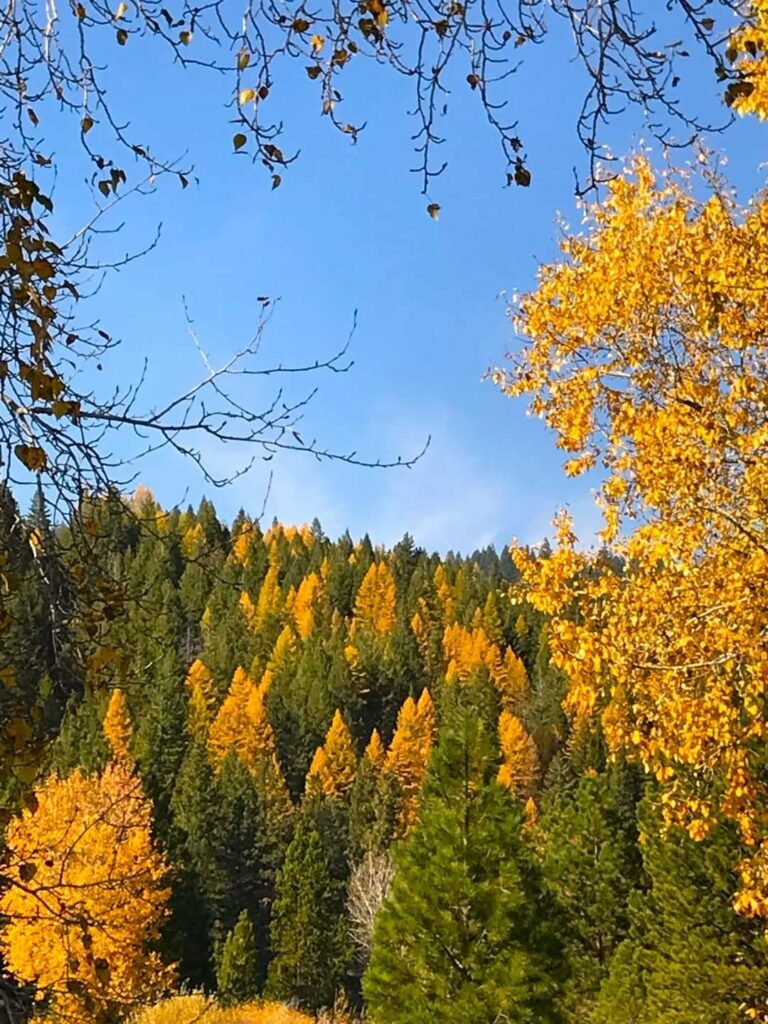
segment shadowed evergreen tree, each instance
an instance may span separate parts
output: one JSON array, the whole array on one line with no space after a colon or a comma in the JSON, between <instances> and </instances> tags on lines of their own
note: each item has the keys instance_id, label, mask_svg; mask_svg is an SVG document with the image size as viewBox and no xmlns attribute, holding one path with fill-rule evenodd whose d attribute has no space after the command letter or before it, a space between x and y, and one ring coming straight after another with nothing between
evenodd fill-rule
<instances>
[{"instance_id":1,"label":"shadowed evergreen tree","mask_svg":"<svg viewBox=\"0 0 768 1024\"><path fill-rule=\"evenodd\" d=\"M574 794L552 794L546 802L539 824L539 838L542 845L542 865L545 881L557 904L557 915L571 972L565 987L563 1004L567 1019L576 1024L587 1019L601 984L607 975L613 956L629 929L629 897L641 882L641 867L632 795L634 771L620 762L599 776L583 776Z\"/></svg>"},{"instance_id":2,"label":"shadowed evergreen tree","mask_svg":"<svg viewBox=\"0 0 768 1024\"><path fill-rule=\"evenodd\" d=\"M523 807L496 782L497 765L492 741L471 711L458 711L445 729L433 758L423 797L419 821L409 838L395 852L396 873L391 893L376 918L370 964L363 980L363 990L372 1015L393 1024L429 1024L438 1019L458 1024L484 1024L497 1020L542 1024L559 1019L555 1007L559 958L551 903L543 891L540 876L523 836Z\"/></svg>"},{"instance_id":3,"label":"shadowed evergreen tree","mask_svg":"<svg viewBox=\"0 0 768 1024\"><path fill-rule=\"evenodd\" d=\"M227 935L217 958L216 974L218 1000L225 1007L245 1002L255 997L258 992L258 953L254 929L247 911L243 910L234 927Z\"/></svg>"},{"instance_id":4,"label":"shadowed evergreen tree","mask_svg":"<svg viewBox=\"0 0 768 1024\"><path fill-rule=\"evenodd\" d=\"M273 957L269 968L267 991L270 997L287 1001L293 1000L301 1006L312 1010L331 1005L344 977L349 954L343 910L344 887L332 878L331 868L319 834L308 821L300 821L277 879L270 932Z\"/></svg>"},{"instance_id":5,"label":"shadowed evergreen tree","mask_svg":"<svg viewBox=\"0 0 768 1024\"><path fill-rule=\"evenodd\" d=\"M737 915L733 908L733 895L739 885L735 866L743 853L732 825L719 824L707 839L696 842L680 829L671 829L665 838L661 833L658 810L649 795L640 805L643 862L647 878L647 890L635 894L630 902L630 935L616 953L592 1019L595 1024L735 1024L744 1021L747 1008L764 1008L768 1000L768 963L765 956L764 926L757 920Z\"/></svg>"}]
</instances>

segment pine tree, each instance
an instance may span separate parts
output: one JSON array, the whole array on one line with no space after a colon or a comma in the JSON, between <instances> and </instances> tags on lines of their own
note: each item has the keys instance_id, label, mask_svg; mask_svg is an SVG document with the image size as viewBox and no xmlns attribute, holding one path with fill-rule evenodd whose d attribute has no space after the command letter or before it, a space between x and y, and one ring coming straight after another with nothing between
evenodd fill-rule
<instances>
[{"instance_id":1,"label":"pine tree","mask_svg":"<svg viewBox=\"0 0 768 1024\"><path fill-rule=\"evenodd\" d=\"M254 928L247 911L243 909L234 927L227 935L217 959L216 972L218 1000L225 1007L242 1003L255 997L258 992L258 955Z\"/></svg>"},{"instance_id":2,"label":"pine tree","mask_svg":"<svg viewBox=\"0 0 768 1024\"><path fill-rule=\"evenodd\" d=\"M735 866L746 853L731 824L719 824L705 840L696 841L680 828L671 828L664 837L661 833L659 807L650 793L640 805L641 849L649 888L634 895L630 902L630 934L615 955L593 1017L595 1024L696 1024L738 1024L746 1018L760 1019L768 1000L768 965L765 958L764 929L758 920L738 915L733 907L733 894L739 885Z\"/></svg>"},{"instance_id":3,"label":"pine tree","mask_svg":"<svg viewBox=\"0 0 768 1024\"><path fill-rule=\"evenodd\" d=\"M287 1001L294 1000L301 1006L312 1010L331 1005L344 976L348 953L346 931L343 913L343 887L332 879L328 860L320 836L307 821L300 821L277 879L270 932L273 959L269 968L267 991L271 997Z\"/></svg>"},{"instance_id":4,"label":"pine tree","mask_svg":"<svg viewBox=\"0 0 768 1024\"><path fill-rule=\"evenodd\" d=\"M391 892L376 918L370 963L362 984L371 1015L392 1024L431 1024L436 1020L449 1020L458 1024L486 1024L490 1021L555 1022L555 1002L560 955L553 934L552 910L543 891L540 877L523 837L523 810L495 780L494 746L471 711L463 711L442 735L430 769L418 824L395 854L396 873Z\"/></svg>"},{"instance_id":5,"label":"pine tree","mask_svg":"<svg viewBox=\"0 0 768 1024\"><path fill-rule=\"evenodd\" d=\"M634 771L620 762L601 775L582 776L575 793L548 793L539 825L537 840L542 849L542 868L547 886L557 903L559 924L572 974L565 987L564 1004L566 1019L576 1024L588 1019L601 985L606 977L616 950L629 932L629 897L641 885L641 867L634 810L631 795Z\"/></svg>"}]
</instances>

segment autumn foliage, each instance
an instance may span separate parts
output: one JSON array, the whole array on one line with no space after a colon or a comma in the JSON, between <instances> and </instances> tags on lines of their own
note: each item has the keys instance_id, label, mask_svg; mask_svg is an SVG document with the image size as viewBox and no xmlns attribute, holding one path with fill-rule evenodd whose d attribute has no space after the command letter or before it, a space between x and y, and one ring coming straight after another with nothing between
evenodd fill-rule
<instances>
[{"instance_id":1,"label":"autumn foliage","mask_svg":"<svg viewBox=\"0 0 768 1024\"><path fill-rule=\"evenodd\" d=\"M0 903L0 912L7 917L0 944L9 970L20 980L35 986L39 999L50 999L58 1015L81 1024L113 1020L116 1013L168 987L172 975L147 944L157 938L169 893L164 862L152 844L149 803L125 759L116 757L101 774L89 776L78 770L67 778L50 777L35 790L34 809L25 810L8 828L7 888Z\"/></svg>"},{"instance_id":2,"label":"autumn foliage","mask_svg":"<svg viewBox=\"0 0 768 1024\"><path fill-rule=\"evenodd\" d=\"M528 582L530 601L552 617L549 640L554 663L568 675L568 712L575 720L599 717L611 751L627 751L663 784L665 821L685 827L693 838L705 838L721 813L736 822L750 853L742 863L742 889L736 904L745 915L768 914L768 832L764 812L766 793L760 754L767 738L765 629L768 556L765 509L768 502L768 351L764 327L768 316L768 201L762 195L742 209L714 173L704 177L709 192L702 199L687 177L673 173L658 175L642 157L610 185L605 200L588 210L587 234L563 239L563 260L542 269L537 290L521 300L515 321L524 343L511 372L498 378L511 395L531 395L531 408L555 431L559 446L569 454L566 470L576 475L600 461L606 474L599 498L605 514L604 536L626 560L626 573L580 552L566 517L559 521L559 548L552 558L536 560L521 550L516 559Z\"/></svg>"}]
</instances>

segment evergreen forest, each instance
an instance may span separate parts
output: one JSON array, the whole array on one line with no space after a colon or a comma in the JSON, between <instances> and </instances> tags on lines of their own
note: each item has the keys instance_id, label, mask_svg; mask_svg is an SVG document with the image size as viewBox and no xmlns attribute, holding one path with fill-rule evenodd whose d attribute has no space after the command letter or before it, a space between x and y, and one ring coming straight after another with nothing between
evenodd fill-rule
<instances>
[{"instance_id":1,"label":"evergreen forest","mask_svg":"<svg viewBox=\"0 0 768 1024\"><path fill-rule=\"evenodd\" d=\"M768 995L768 966L762 925L733 908L744 839L724 820L697 842L681 827L664 828L660 788L643 766L609 753L598 718L572 725L564 713L565 678L551 662L548 616L519 597L519 572L507 551L439 556L418 548L408 535L389 550L366 537L329 539L320 525L262 527L242 512L231 525L221 522L212 503L166 512L143 487L130 501L115 494L84 509L89 556L66 526L51 525L42 493L24 515L7 489L1 496L4 563L18 580L2 656L15 670L12 691L28 708L16 746L43 751L44 769L26 775L21 760L5 779L7 873L15 882L3 896L3 998L20 1013L42 1008L71 1021L113 1021L128 1013L139 1022L359 1020L396 1024L523 1022L618 1024L736 1024ZM546 544L526 555L542 567L554 557ZM601 572L622 573L622 564L604 552Z\"/></svg>"}]
</instances>

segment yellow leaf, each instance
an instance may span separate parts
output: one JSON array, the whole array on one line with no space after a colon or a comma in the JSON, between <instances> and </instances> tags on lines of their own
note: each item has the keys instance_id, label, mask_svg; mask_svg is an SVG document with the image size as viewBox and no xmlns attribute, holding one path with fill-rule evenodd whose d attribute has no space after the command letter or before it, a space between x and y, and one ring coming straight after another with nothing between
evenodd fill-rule
<instances>
[{"instance_id":1,"label":"yellow leaf","mask_svg":"<svg viewBox=\"0 0 768 1024\"><path fill-rule=\"evenodd\" d=\"M256 98L256 91L252 88L243 88L239 94L239 105L242 106L252 101Z\"/></svg>"},{"instance_id":2,"label":"yellow leaf","mask_svg":"<svg viewBox=\"0 0 768 1024\"><path fill-rule=\"evenodd\" d=\"M123 18L128 11L128 5L125 0L121 0L120 4L119 4L114 16L117 21Z\"/></svg>"}]
</instances>

